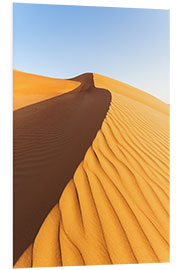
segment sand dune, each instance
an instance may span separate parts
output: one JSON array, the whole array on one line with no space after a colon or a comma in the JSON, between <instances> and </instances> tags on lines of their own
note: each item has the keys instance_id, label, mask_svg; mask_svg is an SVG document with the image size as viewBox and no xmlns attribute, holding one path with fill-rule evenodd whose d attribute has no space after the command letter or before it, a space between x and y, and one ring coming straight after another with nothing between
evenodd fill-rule
<instances>
[{"instance_id":1,"label":"sand dune","mask_svg":"<svg viewBox=\"0 0 180 270\"><path fill-rule=\"evenodd\" d=\"M76 88L80 85L80 82L71 80L58 79L50 78L42 76L26 73L15 70L13 70L13 110L17 110L18 109L37 102L51 98L70 91L75 89Z\"/></svg>"},{"instance_id":2,"label":"sand dune","mask_svg":"<svg viewBox=\"0 0 180 270\"><path fill-rule=\"evenodd\" d=\"M156 110L166 114L169 115L169 106L160 100L153 96L145 92L138 89L127 84L105 76L97 74L94 74L94 83L96 87L100 87L105 88L109 90L130 98L134 100L142 103Z\"/></svg>"},{"instance_id":3,"label":"sand dune","mask_svg":"<svg viewBox=\"0 0 180 270\"><path fill-rule=\"evenodd\" d=\"M14 224L14 261L16 261L22 253L34 239L44 219L53 206L57 203L59 197L66 184L72 177L78 165L82 161L87 150L95 137L97 132L100 128L110 104L111 95L107 90L99 89L94 87L92 74L86 74L73 79L76 81L80 81L81 85L73 91L41 102L24 107L14 112L14 161Z\"/></svg>"},{"instance_id":4,"label":"sand dune","mask_svg":"<svg viewBox=\"0 0 180 270\"><path fill-rule=\"evenodd\" d=\"M168 114L169 106L155 98L137 89L127 85L123 87L122 83L94 73L95 86L108 89L111 94L111 100L109 108L95 136L74 173L71 180L66 182L66 187L59 198L59 202L54 206L44 221L34 240L16 263L15 268L28 267L64 266L83 265L114 264L168 262L169 258L169 118ZM98 110L94 116L90 114L88 120L92 117L94 122L99 112ZM70 160L72 154L67 153ZM103 99L98 99L100 105ZM88 109L85 107L83 113Z\"/></svg>"}]
</instances>

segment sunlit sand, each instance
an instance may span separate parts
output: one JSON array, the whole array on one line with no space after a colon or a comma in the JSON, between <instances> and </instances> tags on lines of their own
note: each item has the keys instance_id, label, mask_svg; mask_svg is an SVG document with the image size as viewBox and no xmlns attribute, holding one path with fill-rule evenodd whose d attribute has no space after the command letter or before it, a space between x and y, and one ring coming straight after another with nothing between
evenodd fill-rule
<instances>
[{"instance_id":1,"label":"sunlit sand","mask_svg":"<svg viewBox=\"0 0 180 270\"><path fill-rule=\"evenodd\" d=\"M57 79L41 76L28 73L21 72L16 70L13 70L13 110L16 110L31 104L42 101L55 96L68 92L72 90L80 85L80 83L71 80Z\"/></svg>"}]
</instances>

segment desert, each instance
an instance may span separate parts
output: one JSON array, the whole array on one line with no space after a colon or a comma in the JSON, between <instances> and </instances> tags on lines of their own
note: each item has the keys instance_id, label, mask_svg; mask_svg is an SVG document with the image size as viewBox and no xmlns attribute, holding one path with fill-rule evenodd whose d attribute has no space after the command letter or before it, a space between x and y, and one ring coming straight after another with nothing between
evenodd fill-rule
<instances>
[{"instance_id":1,"label":"desert","mask_svg":"<svg viewBox=\"0 0 180 270\"><path fill-rule=\"evenodd\" d=\"M14 178L13 197L14 215L13 219L14 227L13 238L14 248L14 268L90 265L168 262L169 258L169 105L142 90L100 74L92 73L85 73L71 79L55 79L21 72L14 69L14 75L13 150Z\"/></svg>"}]
</instances>

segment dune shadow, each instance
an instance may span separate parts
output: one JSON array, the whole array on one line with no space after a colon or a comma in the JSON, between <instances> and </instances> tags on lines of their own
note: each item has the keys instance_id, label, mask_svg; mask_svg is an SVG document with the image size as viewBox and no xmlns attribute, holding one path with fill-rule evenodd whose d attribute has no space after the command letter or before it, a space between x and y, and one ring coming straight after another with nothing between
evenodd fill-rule
<instances>
[{"instance_id":1,"label":"dune shadow","mask_svg":"<svg viewBox=\"0 0 180 270\"><path fill-rule=\"evenodd\" d=\"M81 85L73 91L20 109L14 112L13 121L14 125L13 134L13 232L13 263L15 264L17 260L23 252L33 241L43 221L51 209L57 202L63 190L67 183L72 177L78 165L83 159L85 154L95 137L102 124L110 105L111 99L111 95L108 90L96 88L93 81L93 74L87 73L72 79L81 82Z\"/></svg>"}]
</instances>

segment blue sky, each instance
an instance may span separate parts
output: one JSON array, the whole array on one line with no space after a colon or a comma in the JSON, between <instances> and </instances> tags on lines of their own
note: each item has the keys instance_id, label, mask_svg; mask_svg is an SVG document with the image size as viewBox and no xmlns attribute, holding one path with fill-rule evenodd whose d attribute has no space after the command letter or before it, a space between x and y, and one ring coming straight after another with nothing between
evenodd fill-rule
<instances>
[{"instance_id":1,"label":"blue sky","mask_svg":"<svg viewBox=\"0 0 180 270\"><path fill-rule=\"evenodd\" d=\"M70 78L82 73L89 72L93 72L108 76L127 83L143 90L159 98L169 104L169 10L140 9L120 8L92 7L30 4L13 3L13 68L26 72L58 78Z\"/></svg>"}]
</instances>

